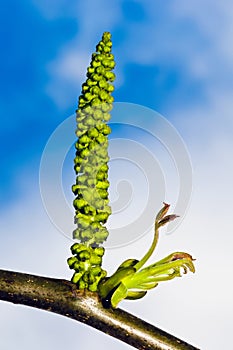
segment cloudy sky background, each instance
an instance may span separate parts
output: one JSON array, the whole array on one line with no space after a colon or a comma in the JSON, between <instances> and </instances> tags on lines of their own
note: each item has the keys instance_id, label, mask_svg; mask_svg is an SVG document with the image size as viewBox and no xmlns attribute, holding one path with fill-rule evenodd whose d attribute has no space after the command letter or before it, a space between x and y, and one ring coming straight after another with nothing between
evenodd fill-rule
<instances>
[{"instance_id":1,"label":"cloudy sky background","mask_svg":"<svg viewBox=\"0 0 233 350\"><path fill-rule=\"evenodd\" d=\"M129 1L71 1L59 0L55 1L35 0L18 2L11 0L2 6L1 11L1 120L0 231L0 254L1 268L42 275L69 279L71 274L66 265L70 242L53 224L46 213L40 194L39 175L41 157L47 141L56 128L74 112L90 56L104 31L111 31L117 65L115 72L117 76L114 95L116 101L138 104L150 108L164 116L180 134L189 151L193 170L193 189L191 201L187 212L176 231L168 235L161 235L157 254L158 258L178 250L184 250L196 257L196 274L161 285L139 302L122 302L121 307L203 349L227 348L231 345L232 304L232 211L232 188L233 168L232 164L233 56L232 46L233 16L233 6L230 0L221 2L207 0ZM16 346L21 349L42 349L77 347L104 349L130 349L130 347L85 326L59 316L21 306L0 302L0 348L10 350ZM160 200L168 200L174 207L181 186L174 165L168 155L156 140L140 129L114 128L112 139L134 140L155 156L162 176L154 175L159 194L150 210L156 209L161 205ZM113 203L123 192L114 185L123 178L132 186L126 188L133 200L112 220L112 225L124 225L128 217L130 222L143 212L141 207L146 206L147 194L146 181L151 174L139 171L135 182L135 167L129 156L124 164L111 161L111 196ZM152 235L151 231L133 243L106 251L105 266L111 272L126 257L141 257L151 241ZM67 205L72 209L72 194L69 187L74 179L71 149L67 154L62 171L62 178ZM156 121L145 117L145 129L154 130ZM167 188L164 199L160 187L164 177ZM51 180L48 173L48 189Z\"/></svg>"}]
</instances>

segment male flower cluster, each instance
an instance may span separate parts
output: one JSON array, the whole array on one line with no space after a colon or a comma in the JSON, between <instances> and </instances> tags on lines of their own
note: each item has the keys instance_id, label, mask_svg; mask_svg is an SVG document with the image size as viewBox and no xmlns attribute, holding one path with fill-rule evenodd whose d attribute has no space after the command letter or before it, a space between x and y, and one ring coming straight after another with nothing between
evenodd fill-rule
<instances>
[{"instance_id":1,"label":"male flower cluster","mask_svg":"<svg viewBox=\"0 0 233 350\"><path fill-rule=\"evenodd\" d=\"M92 248L80 243L76 243L71 246L71 251L74 256L70 257L68 260L68 264L70 268L75 270L74 274L71 281L79 286L79 289L88 289L91 291L96 291L99 282L102 278L106 276L106 271L101 268L102 261L102 257L104 253L104 247L98 247Z\"/></svg>"},{"instance_id":2,"label":"male flower cluster","mask_svg":"<svg viewBox=\"0 0 233 350\"><path fill-rule=\"evenodd\" d=\"M81 289L89 287L90 290L93 290L93 282L97 287L97 281L100 276L105 275L103 271L96 275L93 271L92 266L97 267L92 262L96 254L95 250L106 240L108 233L105 224L112 210L109 205L108 192L109 185L108 176L108 136L111 131L110 127L105 123L110 120L110 112L112 108L113 97L111 95L114 89L112 83L115 78L115 74L111 70L115 67L114 57L111 51L112 44L110 33L105 32L101 40L96 48L97 52L93 54L90 66L87 71L87 80L82 86L82 93L79 99L78 111L76 111L77 127L76 133L78 140L75 145L76 149L75 164L76 180L76 184L72 186L72 190L76 197L73 202L75 210L75 222L77 226L73 233L73 238L78 239L82 252L75 255L75 260L72 258L68 259L69 267L75 269L73 280ZM96 265L100 267L102 263ZM74 249L71 249L74 255Z\"/></svg>"}]
</instances>

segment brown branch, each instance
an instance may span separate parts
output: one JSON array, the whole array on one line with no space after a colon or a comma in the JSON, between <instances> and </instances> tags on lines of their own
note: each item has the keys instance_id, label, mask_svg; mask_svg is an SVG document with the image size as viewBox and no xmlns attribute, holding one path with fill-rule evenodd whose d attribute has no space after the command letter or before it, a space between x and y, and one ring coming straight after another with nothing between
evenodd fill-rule
<instances>
[{"instance_id":1,"label":"brown branch","mask_svg":"<svg viewBox=\"0 0 233 350\"><path fill-rule=\"evenodd\" d=\"M42 277L10 271L0 270L0 300L11 302L17 304L21 304L49 311L66 316L89 325L134 347L141 350L198 350L196 348L130 314L120 309L105 309L99 299L98 294L85 291L78 290L74 284L65 280Z\"/></svg>"}]
</instances>

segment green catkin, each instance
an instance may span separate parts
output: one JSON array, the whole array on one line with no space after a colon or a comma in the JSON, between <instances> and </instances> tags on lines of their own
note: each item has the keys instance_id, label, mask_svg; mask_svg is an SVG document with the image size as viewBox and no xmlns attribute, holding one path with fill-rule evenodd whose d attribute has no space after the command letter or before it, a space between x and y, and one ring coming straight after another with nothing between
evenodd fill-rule
<instances>
[{"instance_id":1,"label":"green catkin","mask_svg":"<svg viewBox=\"0 0 233 350\"><path fill-rule=\"evenodd\" d=\"M71 249L73 256L67 260L70 268L76 270L71 281L77 284L80 289L88 289L91 291L97 291L98 284L101 279L106 276L106 271L101 268L102 261L102 257L104 253L104 248L99 246L107 239L108 231L104 225L111 213L111 209L109 205L108 194L109 183L108 179L108 136L111 131L110 127L106 124L110 118L110 112L112 108L113 97L111 95L114 89L112 83L115 78L115 74L111 70L115 67L114 57L111 51L112 44L110 33L105 32L96 48L97 52L93 54L90 66L87 70L87 80L82 86L82 92L79 98L79 104L76 112L77 128L76 133L78 140L75 145L76 149L76 154L74 162L76 175L76 184L72 186L72 190L76 197L73 202L75 210L75 223L77 226L73 233L73 238L80 242L72 245Z\"/></svg>"}]
</instances>

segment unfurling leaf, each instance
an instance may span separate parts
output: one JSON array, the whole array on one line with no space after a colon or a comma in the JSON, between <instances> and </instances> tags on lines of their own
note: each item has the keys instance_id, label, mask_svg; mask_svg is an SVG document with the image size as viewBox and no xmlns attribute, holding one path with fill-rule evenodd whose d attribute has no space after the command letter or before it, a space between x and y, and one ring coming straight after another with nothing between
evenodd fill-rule
<instances>
[{"instance_id":1,"label":"unfurling leaf","mask_svg":"<svg viewBox=\"0 0 233 350\"><path fill-rule=\"evenodd\" d=\"M168 215L164 217L164 218L159 221L158 222L158 227L164 226L165 225L170 222L174 220L178 217L180 216L173 214L172 215Z\"/></svg>"},{"instance_id":2,"label":"unfurling leaf","mask_svg":"<svg viewBox=\"0 0 233 350\"><path fill-rule=\"evenodd\" d=\"M170 207L170 205L164 202L163 204L164 204L163 208L159 211L156 217L155 221L157 221L157 222L161 220L167 213Z\"/></svg>"},{"instance_id":3,"label":"unfurling leaf","mask_svg":"<svg viewBox=\"0 0 233 350\"><path fill-rule=\"evenodd\" d=\"M99 293L104 303L108 302L115 309L121 300L126 299L135 300L145 296L148 290L155 288L160 282L170 280L176 277L180 277L190 271L194 273L195 269L193 262L194 260L190 254L183 252L176 252L171 254L157 262L148 266L149 267L142 268L153 252L158 241L159 229L161 227L178 217L174 214L170 215L166 215L170 206L165 203L163 207L156 216L154 238L151 246L148 251L141 260L129 259L123 262L112 276L103 280L99 284Z\"/></svg>"}]
</instances>

